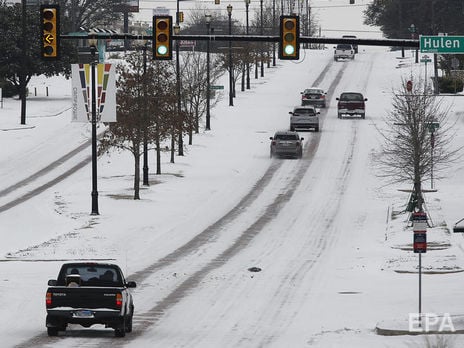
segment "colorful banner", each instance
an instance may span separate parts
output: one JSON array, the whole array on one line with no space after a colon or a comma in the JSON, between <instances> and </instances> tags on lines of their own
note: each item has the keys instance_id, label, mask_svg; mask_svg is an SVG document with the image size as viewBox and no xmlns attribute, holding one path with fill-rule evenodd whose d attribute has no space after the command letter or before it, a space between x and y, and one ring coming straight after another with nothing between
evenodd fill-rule
<instances>
[{"instance_id":1,"label":"colorful banner","mask_svg":"<svg viewBox=\"0 0 464 348\"><path fill-rule=\"evenodd\" d=\"M95 70L95 75L96 79L95 84L96 93L95 97L96 107L96 116L97 122L116 122L116 95L115 72L114 64L96 64ZM73 101L72 122L91 122L92 118L92 101L93 96L91 76L91 64L72 64L72 95Z\"/></svg>"}]
</instances>

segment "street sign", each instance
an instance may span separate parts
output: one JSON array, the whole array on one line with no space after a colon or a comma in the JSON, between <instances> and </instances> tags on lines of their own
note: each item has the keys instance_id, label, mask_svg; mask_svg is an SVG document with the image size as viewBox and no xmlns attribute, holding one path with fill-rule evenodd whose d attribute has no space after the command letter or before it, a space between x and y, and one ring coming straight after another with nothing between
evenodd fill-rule
<instances>
[{"instance_id":1,"label":"street sign","mask_svg":"<svg viewBox=\"0 0 464 348\"><path fill-rule=\"evenodd\" d=\"M423 53L438 53L445 54L464 53L464 36L427 36L421 35L419 39L420 43L420 51Z\"/></svg>"},{"instance_id":2,"label":"street sign","mask_svg":"<svg viewBox=\"0 0 464 348\"><path fill-rule=\"evenodd\" d=\"M212 90L223 90L224 88L224 86L222 85L211 85L210 88Z\"/></svg>"},{"instance_id":3,"label":"street sign","mask_svg":"<svg viewBox=\"0 0 464 348\"><path fill-rule=\"evenodd\" d=\"M406 85L407 91L411 92L412 90L413 84L411 80L408 80Z\"/></svg>"},{"instance_id":4,"label":"street sign","mask_svg":"<svg viewBox=\"0 0 464 348\"><path fill-rule=\"evenodd\" d=\"M413 219L413 230L414 234L413 239L413 249L414 253L425 253L427 248L426 234L427 230L427 216L425 212L414 212L412 217Z\"/></svg>"},{"instance_id":5,"label":"street sign","mask_svg":"<svg viewBox=\"0 0 464 348\"><path fill-rule=\"evenodd\" d=\"M420 60L420 62L425 63L431 62L432 61L431 58L426 55L424 55Z\"/></svg>"},{"instance_id":6,"label":"street sign","mask_svg":"<svg viewBox=\"0 0 464 348\"><path fill-rule=\"evenodd\" d=\"M439 122L429 122L426 124L429 131L430 132L432 133L439 128Z\"/></svg>"},{"instance_id":7,"label":"street sign","mask_svg":"<svg viewBox=\"0 0 464 348\"><path fill-rule=\"evenodd\" d=\"M414 253L426 253L427 249L427 242L426 233L414 233L413 248Z\"/></svg>"}]
</instances>

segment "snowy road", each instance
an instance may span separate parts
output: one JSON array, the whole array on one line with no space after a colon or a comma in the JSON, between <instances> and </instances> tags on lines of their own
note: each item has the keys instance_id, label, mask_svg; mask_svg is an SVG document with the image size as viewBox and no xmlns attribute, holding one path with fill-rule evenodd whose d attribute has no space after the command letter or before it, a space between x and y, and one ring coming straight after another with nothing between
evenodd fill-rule
<instances>
[{"instance_id":1,"label":"snowy road","mask_svg":"<svg viewBox=\"0 0 464 348\"><path fill-rule=\"evenodd\" d=\"M371 163L389 89L399 80L392 73L396 64L394 56L376 51L360 53L353 62L334 62L329 51L307 51L303 63L284 65L268 72L268 81L258 80L255 88L236 101L241 107L220 109L212 119L214 138L205 132L199 140L209 144L193 146L185 159L172 166L147 189L142 190L142 201L125 199L132 180L130 163L114 157L100 159L101 217L89 217L89 172L81 170L30 200L1 213L1 224L13 228L13 222L31 229L15 228L2 250L6 256L0 266L3 279L0 296L10 299L9 311L18 313L17 320L0 327L0 331L15 347L97 347L106 346L143 347L374 347L400 347L397 340L385 341L374 333L375 324L382 318L407 315L416 279L400 279L392 272L384 272L386 248L384 244L388 198L376 182ZM136 280L134 331L123 339L114 339L112 330L95 327L86 330L76 325L56 338L47 337L44 325L43 293L47 279L53 277L61 262L71 259L109 259L126 266L128 279ZM288 127L288 110L299 101L299 91L310 85L318 85L328 90L329 107L321 110L321 133L304 132L305 149L302 160L269 159L269 137L276 129ZM366 119L337 119L335 97L347 90L363 91L368 98ZM54 159L61 157L82 142L82 131L63 127L55 133L75 140L54 153ZM13 219L21 209L39 217L34 225ZM26 153L1 163L9 168L25 164ZM15 180L5 175L4 190L31 174L24 165L24 176ZM42 165L53 160L53 144L49 144ZM81 160L84 153L58 169L70 168ZM42 177L37 183L44 184L51 175ZM260 272L249 272L252 267L260 268ZM39 154L31 151L29 161ZM2 203L12 196L5 194ZM26 302L23 294L31 294Z\"/></svg>"},{"instance_id":2,"label":"snowy road","mask_svg":"<svg viewBox=\"0 0 464 348\"><path fill-rule=\"evenodd\" d=\"M141 285L137 293L137 313L134 319L134 332L123 345L141 346L139 340L143 341L147 330L159 331L176 323L182 327L182 335L174 335L157 342L165 347L186 346L236 347L249 344L253 346L270 346L283 338L300 312L300 304L310 298L314 288L308 284L316 284L323 280L324 259L338 248L337 243L340 232L339 217L344 211L343 197L351 177L353 157L358 144L358 133L365 122L357 120L337 121L330 109L321 110L322 133L305 133L306 139L303 160L273 160L264 174L237 206L190 241L150 266L130 276ZM315 81L309 81L307 85L327 84L329 95L335 95L335 89L341 87L365 90L367 82L360 73L359 80L343 79L343 71L351 68L349 63L334 64L329 58L326 67ZM41 334L18 346L47 346L51 339ZM191 316L182 311L185 302L189 308L210 308L206 313L209 325L197 330L205 313L195 309ZM74 330L63 335L77 338L79 345L98 346L102 343L94 338L90 342L77 336ZM175 272L180 269L185 271L167 284L159 284L162 274ZM350 78L371 67L371 60L364 57L365 61L356 65L357 72L350 73ZM165 289L164 293L156 291L158 301L154 307L147 307L153 290L160 287ZM257 274L244 273L251 266L259 266L263 270ZM218 336L216 332L233 332L232 336ZM337 142L327 137L337 132ZM227 306L222 306L224 296L229 298ZM281 280L270 282L265 279L269 277ZM292 255L287 254L284 250L292 250ZM258 336L255 330L264 330Z\"/></svg>"}]
</instances>

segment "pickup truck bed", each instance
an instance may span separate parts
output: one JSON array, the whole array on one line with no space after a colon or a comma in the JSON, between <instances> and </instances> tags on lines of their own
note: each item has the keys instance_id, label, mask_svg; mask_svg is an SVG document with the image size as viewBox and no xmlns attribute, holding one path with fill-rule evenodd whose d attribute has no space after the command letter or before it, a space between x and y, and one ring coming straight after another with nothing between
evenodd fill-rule
<instances>
[{"instance_id":1,"label":"pickup truck bed","mask_svg":"<svg viewBox=\"0 0 464 348\"><path fill-rule=\"evenodd\" d=\"M46 324L48 335L55 336L61 331L65 331L68 324L79 324L85 327L89 327L95 324L102 324L115 330L115 335L122 338L126 332L132 332L132 320L134 309L132 297L128 289L136 286L135 282L126 282L119 267L113 264L91 263L69 263L63 265L58 276L57 280L48 280L49 287L46 293L46 305L47 313Z\"/></svg>"}]
</instances>

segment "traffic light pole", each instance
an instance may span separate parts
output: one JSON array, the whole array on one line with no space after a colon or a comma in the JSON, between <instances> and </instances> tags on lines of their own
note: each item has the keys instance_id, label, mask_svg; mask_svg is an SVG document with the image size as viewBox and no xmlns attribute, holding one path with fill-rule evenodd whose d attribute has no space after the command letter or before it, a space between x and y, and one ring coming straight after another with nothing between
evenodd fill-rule
<instances>
[{"instance_id":1,"label":"traffic light pole","mask_svg":"<svg viewBox=\"0 0 464 348\"><path fill-rule=\"evenodd\" d=\"M91 102L92 116L91 122L92 126L92 193L91 191L92 202L91 215L99 215L98 204L97 176L97 135L96 128L97 124L96 111L96 96L95 85L96 75L95 70L97 62L96 59L96 49L95 45L91 45L90 49L91 49L92 60L91 67L91 80L92 98Z\"/></svg>"}]
</instances>

